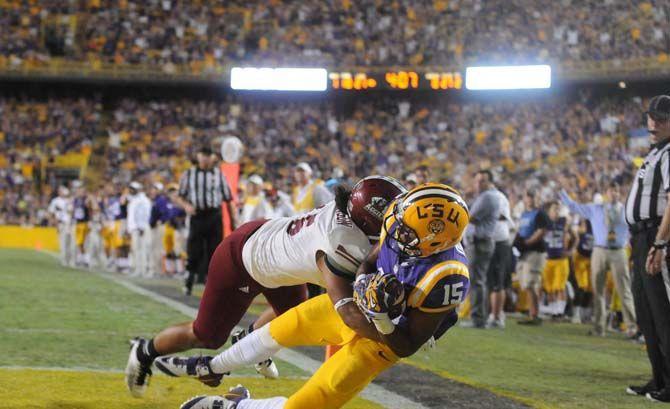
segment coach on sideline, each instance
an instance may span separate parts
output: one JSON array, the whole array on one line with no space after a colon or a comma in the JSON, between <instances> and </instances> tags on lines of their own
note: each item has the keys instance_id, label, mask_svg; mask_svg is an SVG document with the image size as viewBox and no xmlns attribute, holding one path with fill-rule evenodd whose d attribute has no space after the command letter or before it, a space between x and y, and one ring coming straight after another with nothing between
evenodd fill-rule
<instances>
[{"instance_id":1,"label":"coach on sideline","mask_svg":"<svg viewBox=\"0 0 670 409\"><path fill-rule=\"evenodd\" d=\"M670 236L670 96L660 95L651 99L646 116L652 146L634 180L626 202L626 219L631 232L633 269L632 292L639 326L645 338L647 353L651 364L653 377L645 386L629 386L627 393L634 395L644 395L651 400L670 403L670 304L663 275L667 280L667 271L662 264L666 262L665 258Z\"/></svg>"},{"instance_id":2,"label":"coach on sideline","mask_svg":"<svg viewBox=\"0 0 670 409\"><path fill-rule=\"evenodd\" d=\"M464 322L462 326L482 329L486 327L486 320L488 316L488 294L487 277L495 249L495 241L494 236L496 229L496 225L501 213L501 202L500 193L496 188L493 182L493 173L489 170L481 170L476 173L474 180L478 195L470 208L470 224L474 229L474 243L468 250L470 265L471 293L470 297L472 322Z\"/></svg>"},{"instance_id":3,"label":"coach on sideline","mask_svg":"<svg viewBox=\"0 0 670 409\"><path fill-rule=\"evenodd\" d=\"M218 245L222 240L222 221L221 204L224 200L227 204L233 230L237 225L237 214L228 182L215 163L212 157L212 149L208 146L204 146L197 152L197 166L193 166L181 175L179 190L178 203L190 217L190 222L187 243L187 265L188 275L185 282L184 292L187 296L191 294L195 276L198 272L199 281L203 283L211 256Z\"/></svg>"}]
</instances>

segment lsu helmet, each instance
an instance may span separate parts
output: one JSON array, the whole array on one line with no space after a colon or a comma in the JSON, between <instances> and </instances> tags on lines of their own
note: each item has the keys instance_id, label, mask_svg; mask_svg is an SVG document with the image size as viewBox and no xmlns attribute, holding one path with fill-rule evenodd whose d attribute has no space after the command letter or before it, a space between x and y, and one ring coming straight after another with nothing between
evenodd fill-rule
<instances>
[{"instance_id":1,"label":"lsu helmet","mask_svg":"<svg viewBox=\"0 0 670 409\"><path fill-rule=\"evenodd\" d=\"M383 176L376 175L369 176L359 181L352 189L346 206L347 212L354 224L362 230L368 239L375 242L379 240L385 213L390 204L400 195L407 192L404 186L394 178Z\"/></svg>"},{"instance_id":2,"label":"lsu helmet","mask_svg":"<svg viewBox=\"0 0 670 409\"><path fill-rule=\"evenodd\" d=\"M384 223L384 236L397 242L399 249L406 254L412 257L426 257L457 245L461 240L462 236L469 221L469 213L467 205L456 190L447 185L436 183L427 183L416 187L397 199L387 212ZM395 221L396 229L390 231Z\"/></svg>"}]
</instances>

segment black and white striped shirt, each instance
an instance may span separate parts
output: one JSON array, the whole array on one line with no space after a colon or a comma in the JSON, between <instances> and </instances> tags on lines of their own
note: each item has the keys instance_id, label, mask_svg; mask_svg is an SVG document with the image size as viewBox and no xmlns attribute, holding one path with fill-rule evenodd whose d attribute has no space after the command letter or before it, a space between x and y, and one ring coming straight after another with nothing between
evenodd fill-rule
<instances>
[{"instance_id":1,"label":"black and white striped shirt","mask_svg":"<svg viewBox=\"0 0 670 409\"><path fill-rule=\"evenodd\" d=\"M670 139L653 146L647 155L635 178L626 202L626 220L629 225L645 220L656 218L662 218L667 204L667 195L670 190Z\"/></svg>"},{"instance_id":2,"label":"black and white striped shirt","mask_svg":"<svg viewBox=\"0 0 670 409\"><path fill-rule=\"evenodd\" d=\"M230 188L226 179L219 168L215 167L211 169L204 170L194 166L185 172L181 177L179 191L179 195L190 202L198 211L216 209L220 209L222 201L232 201L232 196Z\"/></svg>"}]
</instances>

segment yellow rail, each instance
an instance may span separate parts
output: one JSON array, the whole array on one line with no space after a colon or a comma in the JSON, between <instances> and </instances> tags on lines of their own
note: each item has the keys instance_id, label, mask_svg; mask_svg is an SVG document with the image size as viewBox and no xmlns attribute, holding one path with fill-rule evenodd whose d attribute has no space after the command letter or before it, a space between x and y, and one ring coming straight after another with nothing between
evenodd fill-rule
<instances>
[{"instance_id":1,"label":"yellow rail","mask_svg":"<svg viewBox=\"0 0 670 409\"><path fill-rule=\"evenodd\" d=\"M178 65L170 64L162 66L141 64L117 64L95 60L89 61L70 61L59 58L53 58L45 62L24 62L15 66L7 59L0 61L0 76L9 77L47 77L111 79L209 81L228 81L227 74L234 64L207 66L203 61L195 62L189 65ZM617 76L626 77L635 76L647 77L670 76L670 62L665 54L655 57L631 60L585 61L576 62L562 61L558 64L552 64L557 78L569 80L592 79ZM341 66L328 68L334 71L361 72L378 72L404 70L411 70L419 72L430 72L463 71L465 66L426 66L410 67L404 66L380 67Z\"/></svg>"}]
</instances>

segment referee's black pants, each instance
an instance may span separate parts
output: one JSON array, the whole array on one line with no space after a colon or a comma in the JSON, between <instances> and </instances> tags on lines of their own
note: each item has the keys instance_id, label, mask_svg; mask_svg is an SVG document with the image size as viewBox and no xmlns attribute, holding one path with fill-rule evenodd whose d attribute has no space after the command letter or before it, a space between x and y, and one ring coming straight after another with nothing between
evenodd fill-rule
<instances>
[{"instance_id":1,"label":"referee's black pants","mask_svg":"<svg viewBox=\"0 0 670 409\"><path fill-rule=\"evenodd\" d=\"M632 234L631 238L633 267L632 290L638 324L641 331L645 338L647 352L652 368L653 379L659 390L670 386L670 304L662 273L651 275L647 274L645 265L648 253L654 242L657 232L657 228L651 228Z\"/></svg>"},{"instance_id":2,"label":"referee's black pants","mask_svg":"<svg viewBox=\"0 0 670 409\"><path fill-rule=\"evenodd\" d=\"M188 237L187 242L187 267L188 275L185 284L189 291L192 287L197 274L199 283L205 282L209 262L216 248L222 239L222 215L220 209L211 209L213 210L200 211L191 217Z\"/></svg>"}]
</instances>

